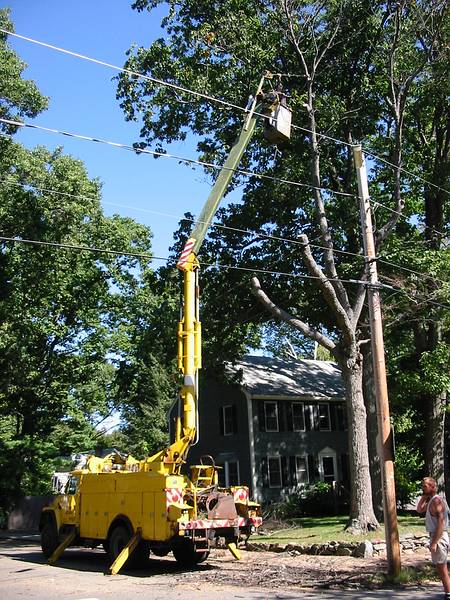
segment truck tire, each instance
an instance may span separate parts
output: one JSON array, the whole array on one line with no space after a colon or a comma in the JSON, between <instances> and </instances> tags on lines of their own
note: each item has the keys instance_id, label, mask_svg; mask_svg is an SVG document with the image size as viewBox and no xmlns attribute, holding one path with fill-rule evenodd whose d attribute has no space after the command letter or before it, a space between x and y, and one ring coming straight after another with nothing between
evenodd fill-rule
<instances>
[{"instance_id":1,"label":"truck tire","mask_svg":"<svg viewBox=\"0 0 450 600\"><path fill-rule=\"evenodd\" d=\"M41 548L43 553L46 558L50 557L59 545L59 538L57 529L55 524L53 520L47 519L41 531Z\"/></svg>"},{"instance_id":2,"label":"truck tire","mask_svg":"<svg viewBox=\"0 0 450 600\"><path fill-rule=\"evenodd\" d=\"M105 545L107 546L109 555L111 562L114 562L133 535L128 528L122 524L113 529ZM148 563L149 555L149 551L145 543L141 541L126 562L124 566L130 568L142 568Z\"/></svg>"},{"instance_id":3,"label":"truck tire","mask_svg":"<svg viewBox=\"0 0 450 600\"><path fill-rule=\"evenodd\" d=\"M178 564L183 567L192 567L206 560L209 555L209 550L202 552L196 552L193 544L191 540L182 537L174 546L172 550L175 558Z\"/></svg>"}]
</instances>

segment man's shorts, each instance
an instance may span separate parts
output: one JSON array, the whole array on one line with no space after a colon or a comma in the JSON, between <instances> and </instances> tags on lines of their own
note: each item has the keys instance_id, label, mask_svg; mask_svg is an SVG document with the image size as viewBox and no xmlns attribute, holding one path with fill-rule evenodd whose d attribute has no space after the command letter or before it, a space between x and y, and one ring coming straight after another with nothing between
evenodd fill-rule
<instances>
[{"instance_id":1,"label":"man's shorts","mask_svg":"<svg viewBox=\"0 0 450 600\"><path fill-rule=\"evenodd\" d=\"M436 552L432 552L430 549L432 563L435 565L440 564L447 563L448 552L449 548L449 542L445 537L441 537L437 544Z\"/></svg>"}]
</instances>

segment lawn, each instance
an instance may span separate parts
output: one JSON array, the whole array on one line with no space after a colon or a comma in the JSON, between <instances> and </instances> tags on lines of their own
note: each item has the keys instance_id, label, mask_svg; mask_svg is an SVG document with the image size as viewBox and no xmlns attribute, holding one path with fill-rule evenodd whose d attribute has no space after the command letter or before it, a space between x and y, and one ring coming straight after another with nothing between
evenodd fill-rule
<instances>
[{"instance_id":1,"label":"lawn","mask_svg":"<svg viewBox=\"0 0 450 600\"><path fill-rule=\"evenodd\" d=\"M257 535L252 536L252 542L268 542L284 544L293 543L309 545L331 541L361 541L367 539L373 541L385 539L384 525L382 523L379 530L357 536L347 533L344 528L348 520L348 516L331 516L329 517L308 517L289 520L289 522L271 521L264 523ZM398 516L398 527L400 536L409 533L425 533L425 524L423 518L411 515Z\"/></svg>"}]
</instances>

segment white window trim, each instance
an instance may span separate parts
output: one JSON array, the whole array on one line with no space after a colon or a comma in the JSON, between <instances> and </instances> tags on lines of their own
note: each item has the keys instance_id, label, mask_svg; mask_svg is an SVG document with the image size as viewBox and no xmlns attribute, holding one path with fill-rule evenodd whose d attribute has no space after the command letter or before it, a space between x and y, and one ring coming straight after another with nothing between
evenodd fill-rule
<instances>
[{"instance_id":1,"label":"white window trim","mask_svg":"<svg viewBox=\"0 0 450 600\"><path fill-rule=\"evenodd\" d=\"M278 409L278 405L276 401L264 401L264 409L265 427L265 431L268 432L279 432L279 420ZM269 429L267 426L267 418L266 407L269 403L275 405L276 425L276 429Z\"/></svg>"},{"instance_id":2,"label":"white window trim","mask_svg":"<svg viewBox=\"0 0 450 600\"><path fill-rule=\"evenodd\" d=\"M297 467L297 458L301 458L305 460L306 472L306 484L310 483L309 468L308 461L308 457L305 453L305 455L295 455L295 463L296 475L297 485L304 485L303 482L299 482L299 478L298 477L299 471Z\"/></svg>"},{"instance_id":3,"label":"white window trim","mask_svg":"<svg viewBox=\"0 0 450 600\"><path fill-rule=\"evenodd\" d=\"M321 402L322 403L318 403L318 419L319 431L331 431L331 427L330 408L330 404ZM328 427L326 428L321 426L320 411L320 407L322 406L326 406L327 410L328 418Z\"/></svg>"},{"instance_id":4,"label":"white window trim","mask_svg":"<svg viewBox=\"0 0 450 600\"><path fill-rule=\"evenodd\" d=\"M226 436L230 436L234 434L233 425L233 405L224 405L226 406L222 406L222 410L223 428L223 435ZM232 430L229 432L226 431L226 425L227 419L226 421L225 413L226 409L231 409L232 423Z\"/></svg>"},{"instance_id":5,"label":"white window trim","mask_svg":"<svg viewBox=\"0 0 450 600\"><path fill-rule=\"evenodd\" d=\"M281 457L279 456L268 456L267 458L268 480L269 484L269 488L275 489L276 488L278 489L282 488L282 474ZM280 484L278 485L272 485L270 479L270 461L272 460L278 460L280 477Z\"/></svg>"},{"instance_id":6,"label":"white window trim","mask_svg":"<svg viewBox=\"0 0 450 600\"><path fill-rule=\"evenodd\" d=\"M291 405L291 413L292 417L293 431L298 432L305 432L306 430L305 415L305 406L304 402L292 402ZM296 429L294 425L294 406L297 406L300 405L303 416L303 428L301 429Z\"/></svg>"}]
</instances>

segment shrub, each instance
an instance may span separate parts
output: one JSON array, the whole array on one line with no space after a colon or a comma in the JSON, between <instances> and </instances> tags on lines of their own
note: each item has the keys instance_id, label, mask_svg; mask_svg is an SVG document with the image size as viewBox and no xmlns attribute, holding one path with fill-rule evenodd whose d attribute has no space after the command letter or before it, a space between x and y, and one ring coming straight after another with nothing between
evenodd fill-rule
<instances>
[{"instance_id":1,"label":"shrub","mask_svg":"<svg viewBox=\"0 0 450 600\"><path fill-rule=\"evenodd\" d=\"M317 482L313 484L308 484L293 493L284 501L273 506L272 513L275 518L286 519L291 519L306 516L329 516L338 514L344 510L346 506L346 498L329 484L324 482Z\"/></svg>"}]
</instances>

